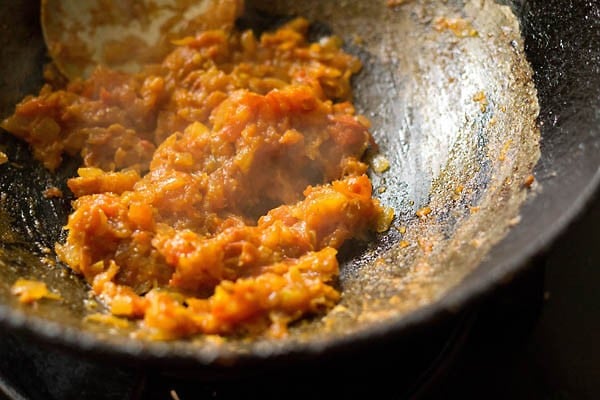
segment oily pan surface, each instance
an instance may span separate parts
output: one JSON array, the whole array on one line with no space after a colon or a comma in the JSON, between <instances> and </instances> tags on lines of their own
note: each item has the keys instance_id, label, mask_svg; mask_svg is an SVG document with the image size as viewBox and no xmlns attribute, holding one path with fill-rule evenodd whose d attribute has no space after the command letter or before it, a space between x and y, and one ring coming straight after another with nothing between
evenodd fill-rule
<instances>
[{"instance_id":1,"label":"oily pan surface","mask_svg":"<svg viewBox=\"0 0 600 400\"><path fill-rule=\"evenodd\" d=\"M373 121L372 132L391 165L387 171L372 175L375 192L384 204L394 207L397 216L391 229L367 245L352 244L344 249L339 284L343 294L340 304L324 317L294 325L288 337L277 341L232 339L223 342L203 337L194 340L164 343L142 343L129 340L125 331L96 324L84 324L86 291L83 281L60 266L48 267L39 257L55 260L53 254L43 254L59 238L69 210L68 199L45 200L40 193L51 184L61 187L61 181L33 163L25 147L3 134L3 146L13 163L5 164L2 180L2 258L0 298L4 306L53 323L44 325L46 336L63 335L91 344L99 341L131 353L146 349L157 356L166 351L208 362L226 355L270 354L309 344L318 347L344 337L397 321L410 312L439 298L476 267L488 250L518 221L518 209L528 193L528 178L539 156L536 122L538 107L529 67L525 59L518 25L508 8L489 2L452 1L442 5L437 2L415 1L391 9L378 2L279 2L264 4L262 9L276 15L302 15L315 22L312 33L317 37L333 32L344 39L348 51L360 57L364 68L354 81L357 109ZM34 34L29 47L19 52L20 68L4 66L13 78L3 83L8 87L0 109L4 118L24 94L37 92L41 81L41 65L45 61L42 39ZM65 298L62 302L41 302L35 307L22 307L10 293L10 285L20 276L41 279ZM257 3L257 12L250 10L241 23L260 22L262 28L270 22ZM57 174L67 176L73 173L67 162ZM23 36L32 34L21 28Z\"/></svg>"}]
</instances>

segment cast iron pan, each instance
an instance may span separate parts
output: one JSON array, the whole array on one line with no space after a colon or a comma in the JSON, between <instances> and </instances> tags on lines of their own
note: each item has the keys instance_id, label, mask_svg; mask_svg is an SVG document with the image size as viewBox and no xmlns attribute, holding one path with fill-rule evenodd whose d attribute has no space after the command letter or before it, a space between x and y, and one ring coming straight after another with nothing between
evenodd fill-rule
<instances>
[{"instance_id":1,"label":"cast iron pan","mask_svg":"<svg viewBox=\"0 0 600 400\"><path fill-rule=\"evenodd\" d=\"M482 0L414 1L390 9L383 1L283 1L248 1L248 10L239 25L259 30L271 28L292 15L302 15L315 22L311 34L314 40L332 32L344 38L347 50L361 57L365 66L354 82L358 110L372 120L374 137L392 165L387 172L372 175L377 195L397 212L393 228L365 243L352 243L344 248L339 283L343 293L341 305L327 314L294 325L288 338L276 341L263 338L252 340L230 339L220 344L202 337L172 342L147 342L130 339L127 331L83 322L89 297L83 280L55 261L52 246L65 235L62 229L70 209L70 199L63 178L73 175L77 160L69 160L52 176L30 157L27 146L2 131L0 145L11 161L0 167L0 322L7 328L83 354L171 368L232 369L249 365L317 358L402 336L408 332L429 329L434 323L456 314L528 268L530 260L549 246L590 200L600 180L600 5L595 1L543 0L500 2ZM10 0L0 9L0 117L8 116L22 96L36 93L42 83L42 65L48 61L39 25L39 3ZM34 306L21 306L9 291L17 277L40 279L62 295L64 301L44 301ZM471 23L468 35L436 28L437 17L463 18ZM59 186L67 195L63 198L47 199L41 194L48 186ZM416 217L416 211L428 205L433 212L424 218Z\"/></svg>"}]
</instances>

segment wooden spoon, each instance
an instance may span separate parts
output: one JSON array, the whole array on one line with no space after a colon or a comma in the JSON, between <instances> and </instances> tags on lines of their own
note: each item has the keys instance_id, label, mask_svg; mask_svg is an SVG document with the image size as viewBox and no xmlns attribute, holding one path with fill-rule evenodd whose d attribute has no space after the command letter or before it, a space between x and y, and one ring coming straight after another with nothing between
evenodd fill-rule
<instances>
[{"instance_id":1,"label":"wooden spoon","mask_svg":"<svg viewBox=\"0 0 600 400\"><path fill-rule=\"evenodd\" d=\"M75 1L53 0L41 0L41 17L43 33L51 57L59 70L69 79L89 76L96 66L101 65L128 72L140 71L142 65L158 62L173 48L172 40L193 35L200 31L210 29L230 29L243 9L243 0L81 0Z\"/></svg>"}]
</instances>

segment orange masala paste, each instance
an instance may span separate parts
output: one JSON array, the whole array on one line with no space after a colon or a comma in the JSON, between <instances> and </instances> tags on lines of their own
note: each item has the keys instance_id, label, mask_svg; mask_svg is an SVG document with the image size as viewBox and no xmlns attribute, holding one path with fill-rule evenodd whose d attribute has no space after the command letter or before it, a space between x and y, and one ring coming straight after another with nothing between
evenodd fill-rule
<instances>
[{"instance_id":1,"label":"orange masala paste","mask_svg":"<svg viewBox=\"0 0 600 400\"><path fill-rule=\"evenodd\" d=\"M201 334L268 334L281 338L290 322L328 310L341 298L334 282L338 273L337 249L349 238L365 238L369 231L387 229L391 217L374 197L363 156L369 146L374 146L366 118L356 115L351 100L350 77L362 67L358 59L342 51L340 41L333 36L311 44L307 40L308 21L299 18L257 39L252 31L212 30L174 42L174 49L159 65L150 65L136 75L98 67L90 78L61 85L48 82L37 96L24 99L1 127L29 143L36 158L52 171L60 165L63 155L81 156L82 166L68 184L76 199L66 227L68 234L65 242L56 245L57 256L75 272L82 275L113 315L140 321L141 331L161 340Z\"/></svg>"}]
</instances>

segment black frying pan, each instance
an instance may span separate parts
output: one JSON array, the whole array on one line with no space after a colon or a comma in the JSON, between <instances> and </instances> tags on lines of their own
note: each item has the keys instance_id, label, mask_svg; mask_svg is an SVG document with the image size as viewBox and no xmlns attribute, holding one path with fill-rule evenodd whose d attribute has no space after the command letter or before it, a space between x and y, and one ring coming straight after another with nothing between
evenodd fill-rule
<instances>
[{"instance_id":1,"label":"black frying pan","mask_svg":"<svg viewBox=\"0 0 600 400\"><path fill-rule=\"evenodd\" d=\"M600 4L596 1L572 1L544 0L507 2L521 24L520 28L505 7L487 0L435 2L414 0L395 8L387 8L384 1L304 1L248 2L249 10L239 24L262 30L295 13L316 21L312 34L315 38L333 32L345 38L347 49L362 58L365 67L354 83L358 109L372 120L374 137L393 165L388 172L372 175L379 198L396 209L395 227L366 244L354 243L344 249L340 284L343 291L342 306L325 315L296 325L287 340L229 340L220 346L206 339L158 343L131 340L125 332L82 322L87 294L85 283L60 265L49 266L55 258L49 250L60 237L69 211L69 197L49 200L41 196L44 189L55 184L65 191L64 178L73 174L76 161L66 162L55 177L31 159L26 146L3 133L1 145L11 162L0 166L0 320L6 327L84 354L171 367L242 372L245 366L328 356L355 347L369 348L374 343L428 329L464 309L524 271L535 256L541 253L589 202L600 181ZM0 116L10 115L16 102L28 93L36 93L42 82L42 66L47 60L38 20L38 2L8 1L0 11ZM42 302L35 307L19 305L9 289L18 276L42 279L63 295L64 302ZM432 26L439 15L467 17L479 34L462 38ZM427 205L434 211L423 220L414 215L418 209ZM479 91L485 92L485 104L474 99ZM536 180L530 188L528 178L533 170Z\"/></svg>"}]
</instances>

